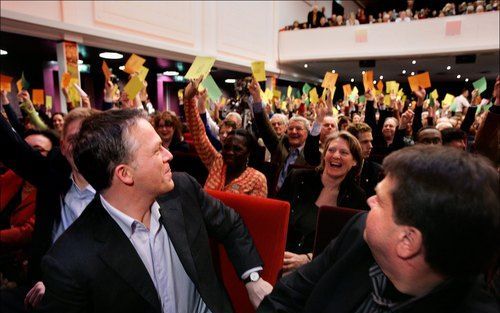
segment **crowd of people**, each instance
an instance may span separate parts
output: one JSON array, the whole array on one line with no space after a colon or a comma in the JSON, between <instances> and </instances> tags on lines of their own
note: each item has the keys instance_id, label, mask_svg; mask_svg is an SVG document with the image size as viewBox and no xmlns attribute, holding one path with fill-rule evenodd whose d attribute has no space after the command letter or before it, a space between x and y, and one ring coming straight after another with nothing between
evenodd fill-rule
<instances>
[{"instance_id":1,"label":"crowd of people","mask_svg":"<svg viewBox=\"0 0 500 313\"><path fill-rule=\"evenodd\" d=\"M34 106L26 89L17 92L18 104L11 103L6 91L2 91L0 126L1 197L0 220L2 307L7 312L34 308L43 312L232 312L230 301L212 266L208 235L223 243L239 276L245 281L250 301L262 312L318 312L325 308L344 307L339 312L377 312L400 308L406 312L454 312L457 307L470 309L459 312L494 312L499 309L487 294L498 294L499 273L498 258L500 216L498 175L499 163L500 77L496 79L491 98L482 98L480 91L466 87L453 104L443 104L421 87L408 97L368 88L363 95L346 96L336 104L329 89L319 101L303 96L266 99L258 81L248 78L244 112L228 111L208 98L207 91L198 91L202 77L190 81L180 99L181 117L171 111L149 112L146 105L147 86L133 99L112 94L113 82L106 81L103 111L97 111L87 97L79 107L68 101L68 114L46 110L41 106ZM241 218L230 208L206 194L206 189L288 201L291 206L282 279L275 288L256 275L265 267ZM345 230L318 257L313 255L318 213L321 206L339 206L366 211L349 222ZM20 121L14 112L13 106L19 104L24 115ZM195 162L207 171L200 177Z\"/></svg>"},{"instance_id":2,"label":"crowd of people","mask_svg":"<svg viewBox=\"0 0 500 313\"><path fill-rule=\"evenodd\" d=\"M281 30L296 30L314 28L346 26L353 26L363 24L369 24L398 22L407 22L431 18L459 15L498 11L499 1L495 0L486 1L482 0L467 2L463 2L458 5L452 2L448 3L440 10L428 8L414 9L414 0L409 0L407 8L398 11L396 9L380 12L376 14L368 14L365 9L360 8L355 12L351 12L348 14L332 13L330 17L326 15L324 6L319 10L318 6L314 5L312 10L307 14L307 22L294 21L292 25L286 26Z\"/></svg>"}]
</instances>

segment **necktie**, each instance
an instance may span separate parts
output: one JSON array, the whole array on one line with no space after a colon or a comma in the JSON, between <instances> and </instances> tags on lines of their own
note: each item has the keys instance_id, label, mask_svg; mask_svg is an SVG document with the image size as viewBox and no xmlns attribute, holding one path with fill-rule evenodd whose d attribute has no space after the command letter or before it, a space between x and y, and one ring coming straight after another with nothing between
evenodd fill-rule
<instances>
[{"instance_id":1,"label":"necktie","mask_svg":"<svg viewBox=\"0 0 500 313\"><path fill-rule=\"evenodd\" d=\"M288 169L291 164L294 164L299 154L299 150L297 149L295 149L290 152L290 153L281 172L280 173L278 181L277 188L280 189L285 179L288 172Z\"/></svg>"}]
</instances>

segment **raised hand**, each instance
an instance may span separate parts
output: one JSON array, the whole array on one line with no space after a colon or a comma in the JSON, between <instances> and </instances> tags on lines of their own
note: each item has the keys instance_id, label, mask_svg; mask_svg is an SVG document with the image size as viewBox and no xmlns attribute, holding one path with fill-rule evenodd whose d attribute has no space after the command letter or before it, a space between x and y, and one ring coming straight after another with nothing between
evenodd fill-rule
<instances>
[{"instance_id":1,"label":"raised hand","mask_svg":"<svg viewBox=\"0 0 500 313\"><path fill-rule=\"evenodd\" d=\"M261 93L261 89L259 84L256 80L254 76L251 82L248 87L254 103L262 102Z\"/></svg>"},{"instance_id":2,"label":"raised hand","mask_svg":"<svg viewBox=\"0 0 500 313\"><path fill-rule=\"evenodd\" d=\"M186 102L195 97L198 93L198 88L203 79L203 75L202 75L198 78L190 81L190 82L186 87L184 91L184 98L186 101Z\"/></svg>"}]
</instances>

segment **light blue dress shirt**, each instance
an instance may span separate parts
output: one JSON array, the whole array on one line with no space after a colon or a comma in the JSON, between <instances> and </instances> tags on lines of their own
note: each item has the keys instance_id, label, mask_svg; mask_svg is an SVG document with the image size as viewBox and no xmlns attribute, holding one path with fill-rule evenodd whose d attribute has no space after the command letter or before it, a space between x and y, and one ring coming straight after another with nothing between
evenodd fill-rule
<instances>
[{"instance_id":1,"label":"light blue dress shirt","mask_svg":"<svg viewBox=\"0 0 500 313\"><path fill-rule=\"evenodd\" d=\"M191 312L196 313L210 313L210 311L203 301L194 284L186 272L175 250L166 230L160 222L159 204L155 201L151 208L151 217L149 229L142 223L125 214L112 206L101 195L100 198L103 206L113 219L120 227L132 244L140 257L148 272L152 280L157 291L162 308L163 313Z\"/></svg>"},{"instance_id":2,"label":"light blue dress shirt","mask_svg":"<svg viewBox=\"0 0 500 313\"><path fill-rule=\"evenodd\" d=\"M64 232L82 213L87 206L93 199L96 192L94 188L89 184L83 189L80 189L73 180L73 176L71 175L72 184L70 188L64 197L61 196L61 218L59 222L53 225L52 238L52 243L54 243Z\"/></svg>"}]
</instances>

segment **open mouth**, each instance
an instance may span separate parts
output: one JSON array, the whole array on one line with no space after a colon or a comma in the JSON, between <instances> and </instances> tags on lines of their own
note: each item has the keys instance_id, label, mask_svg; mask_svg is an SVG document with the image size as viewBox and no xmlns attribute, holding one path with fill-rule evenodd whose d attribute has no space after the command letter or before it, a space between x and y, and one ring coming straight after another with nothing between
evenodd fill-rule
<instances>
[{"instance_id":1,"label":"open mouth","mask_svg":"<svg viewBox=\"0 0 500 313\"><path fill-rule=\"evenodd\" d=\"M342 167L342 163L338 162L331 162L328 164L332 167L336 168L340 168Z\"/></svg>"}]
</instances>

